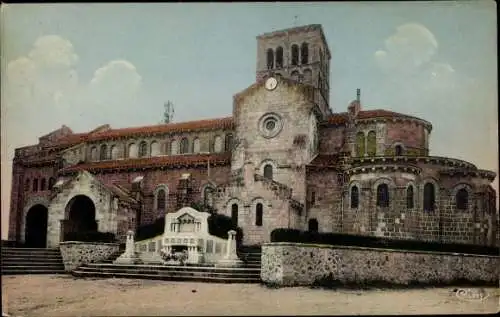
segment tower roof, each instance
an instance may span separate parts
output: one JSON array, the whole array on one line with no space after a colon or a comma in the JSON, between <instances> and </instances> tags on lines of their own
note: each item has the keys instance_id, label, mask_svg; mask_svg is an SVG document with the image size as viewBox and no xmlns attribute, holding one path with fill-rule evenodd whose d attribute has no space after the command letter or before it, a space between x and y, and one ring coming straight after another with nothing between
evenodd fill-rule
<instances>
[{"instance_id":1,"label":"tower roof","mask_svg":"<svg viewBox=\"0 0 500 317\"><path fill-rule=\"evenodd\" d=\"M312 31L316 30L320 32L320 35L325 45L328 56L329 59L331 56L327 41L322 28L321 24L310 24L306 25L289 28L278 30L271 32L264 33L257 36L257 40L261 40L274 37L286 36L288 34L298 33Z\"/></svg>"}]
</instances>

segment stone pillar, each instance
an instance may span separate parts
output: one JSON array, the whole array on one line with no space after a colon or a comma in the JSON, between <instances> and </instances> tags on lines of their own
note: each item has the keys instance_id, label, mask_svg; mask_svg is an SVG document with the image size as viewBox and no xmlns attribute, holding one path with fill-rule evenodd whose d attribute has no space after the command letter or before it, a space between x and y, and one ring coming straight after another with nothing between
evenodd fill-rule
<instances>
[{"instance_id":1,"label":"stone pillar","mask_svg":"<svg viewBox=\"0 0 500 317\"><path fill-rule=\"evenodd\" d=\"M62 234L62 228L64 224L64 220L56 219L58 218L54 215L50 215L50 213L49 213L47 229L47 248L54 248L58 247L60 242L63 237L61 236Z\"/></svg>"},{"instance_id":2,"label":"stone pillar","mask_svg":"<svg viewBox=\"0 0 500 317\"><path fill-rule=\"evenodd\" d=\"M140 262L140 261L135 251L134 232L130 230L127 232L126 243L126 249L124 253L118 258L114 261L114 264L135 264Z\"/></svg>"},{"instance_id":3,"label":"stone pillar","mask_svg":"<svg viewBox=\"0 0 500 317\"><path fill-rule=\"evenodd\" d=\"M223 266L238 266L242 264L242 261L238 258L236 250L236 231L232 230L231 229L228 233L228 237L226 249L226 253L223 259L222 259L218 261L218 265Z\"/></svg>"},{"instance_id":4,"label":"stone pillar","mask_svg":"<svg viewBox=\"0 0 500 317\"><path fill-rule=\"evenodd\" d=\"M250 186L254 184L255 180L254 178L255 172L255 168L253 163L248 161L244 163L243 170L244 181L246 185L246 186Z\"/></svg>"}]
</instances>

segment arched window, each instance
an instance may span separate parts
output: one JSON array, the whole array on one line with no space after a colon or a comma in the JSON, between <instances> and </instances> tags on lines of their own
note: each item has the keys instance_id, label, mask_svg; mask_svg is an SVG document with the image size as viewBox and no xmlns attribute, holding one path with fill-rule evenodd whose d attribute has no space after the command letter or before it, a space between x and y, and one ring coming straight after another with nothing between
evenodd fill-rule
<instances>
[{"instance_id":1,"label":"arched window","mask_svg":"<svg viewBox=\"0 0 500 317\"><path fill-rule=\"evenodd\" d=\"M291 62L294 66L298 65L299 59L299 49L298 45L294 44L293 46L292 44L291 50L292 58Z\"/></svg>"},{"instance_id":2,"label":"arched window","mask_svg":"<svg viewBox=\"0 0 500 317\"><path fill-rule=\"evenodd\" d=\"M277 48L276 53L276 68L278 68L278 69L283 67L283 49L281 46Z\"/></svg>"},{"instance_id":3,"label":"arched window","mask_svg":"<svg viewBox=\"0 0 500 317\"><path fill-rule=\"evenodd\" d=\"M91 150L91 160L93 161L97 161L98 158L97 147L92 147Z\"/></svg>"},{"instance_id":4,"label":"arched window","mask_svg":"<svg viewBox=\"0 0 500 317\"><path fill-rule=\"evenodd\" d=\"M200 142L199 138L195 138L193 141L193 153L199 153L200 151Z\"/></svg>"},{"instance_id":5,"label":"arched window","mask_svg":"<svg viewBox=\"0 0 500 317\"><path fill-rule=\"evenodd\" d=\"M375 131L371 131L368 133L367 140L367 148L366 153L367 151L368 156L375 156L376 154L376 135Z\"/></svg>"},{"instance_id":6,"label":"arched window","mask_svg":"<svg viewBox=\"0 0 500 317\"><path fill-rule=\"evenodd\" d=\"M222 142L222 138L220 136L216 136L214 140L214 152L218 153L221 152L222 152L223 146Z\"/></svg>"},{"instance_id":7,"label":"arched window","mask_svg":"<svg viewBox=\"0 0 500 317\"><path fill-rule=\"evenodd\" d=\"M358 132L356 135L356 153L358 157L360 157L364 156L365 152L365 137L363 132Z\"/></svg>"},{"instance_id":8,"label":"arched window","mask_svg":"<svg viewBox=\"0 0 500 317\"><path fill-rule=\"evenodd\" d=\"M233 136L232 134L228 134L226 135L225 144L225 151L228 151L226 152L232 151L233 147Z\"/></svg>"},{"instance_id":9,"label":"arched window","mask_svg":"<svg viewBox=\"0 0 500 317\"><path fill-rule=\"evenodd\" d=\"M161 210L165 210L166 204L166 193L164 189L159 189L157 193L156 202L157 209Z\"/></svg>"},{"instance_id":10,"label":"arched window","mask_svg":"<svg viewBox=\"0 0 500 317\"><path fill-rule=\"evenodd\" d=\"M119 150L118 146L114 145L112 145L111 148L111 159L116 160L114 159L118 159L119 155Z\"/></svg>"},{"instance_id":11,"label":"arched window","mask_svg":"<svg viewBox=\"0 0 500 317\"><path fill-rule=\"evenodd\" d=\"M403 149L401 145L396 145L395 148L395 156L401 156L403 152Z\"/></svg>"},{"instance_id":12,"label":"arched window","mask_svg":"<svg viewBox=\"0 0 500 317\"><path fill-rule=\"evenodd\" d=\"M30 179L28 179L30 178L26 179L25 184L25 191L29 191L30 186L31 182L30 184Z\"/></svg>"},{"instance_id":13,"label":"arched window","mask_svg":"<svg viewBox=\"0 0 500 317\"><path fill-rule=\"evenodd\" d=\"M148 154L148 147L147 142L144 141L140 143L139 148L139 157L146 157Z\"/></svg>"},{"instance_id":14,"label":"arched window","mask_svg":"<svg viewBox=\"0 0 500 317\"><path fill-rule=\"evenodd\" d=\"M307 43L303 43L301 47L301 64L308 64L308 45Z\"/></svg>"},{"instance_id":15,"label":"arched window","mask_svg":"<svg viewBox=\"0 0 500 317\"><path fill-rule=\"evenodd\" d=\"M41 180L40 186L40 190L42 191L46 190L46 180L47 179L43 178Z\"/></svg>"},{"instance_id":16,"label":"arched window","mask_svg":"<svg viewBox=\"0 0 500 317\"><path fill-rule=\"evenodd\" d=\"M459 210L467 210L468 208L468 192L465 188L461 188L461 189L457 191L455 198L456 202L456 209Z\"/></svg>"},{"instance_id":17,"label":"arched window","mask_svg":"<svg viewBox=\"0 0 500 317\"><path fill-rule=\"evenodd\" d=\"M104 143L102 146L101 144L100 151L100 160L106 160L107 158L107 147Z\"/></svg>"},{"instance_id":18,"label":"arched window","mask_svg":"<svg viewBox=\"0 0 500 317\"><path fill-rule=\"evenodd\" d=\"M357 186L353 186L351 189L351 208L358 208L359 206L359 190Z\"/></svg>"},{"instance_id":19,"label":"arched window","mask_svg":"<svg viewBox=\"0 0 500 317\"><path fill-rule=\"evenodd\" d=\"M55 184L55 178L51 177L50 179L49 177L48 189L51 190L52 190L52 189Z\"/></svg>"},{"instance_id":20,"label":"arched window","mask_svg":"<svg viewBox=\"0 0 500 317\"><path fill-rule=\"evenodd\" d=\"M36 179L33 179L33 184L32 189L34 192L38 191L38 179L34 178Z\"/></svg>"},{"instance_id":21,"label":"arched window","mask_svg":"<svg viewBox=\"0 0 500 317\"><path fill-rule=\"evenodd\" d=\"M263 207L262 203L257 203L256 206L256 220L255 225L258 226L262 226L263 212Z\"/></svg>"},{"instance_id":22,"label":"arched window","mask_svg":"<svg viewBox=\"0 0 500 317\"><path fill-rule=\"evenodd\" d=\"M294 81L298 81L299 77L299 72L297 71L293 71L291 74L291 79L296 80Z\"/></svg>"},{"instance_id":23,"label":"arched window","mask_svg":"<svg viewBox=\"0 0 500 317\"><path fill-rule=\"evenodd\" d=\"M426 183L424 186L424 196L423 207L424 211L434 211L435 201L435 189L433 184L431 183Z\"/></svg>"},{"instance_id":24,"label":"arched window","mask_svg":"<svg viewBox=\"0 0 500 317\"><path fill-rule=\"evenodd\" d=\"M264 173L264 177L269 179L272 180L273 178L273 169L272 165L268 164L267 163L264 167L263 171Z\"/></svg>"},{"instance_id":25,"label":"arched window","mask_svg":"<svg viewBox=\"0 0 500 317\"><path fill-rule=\"evenodd\" d=\"M406 201L407 209L413 209L414 207L414 192L413 187L412 185L408 186L408 187L406 191Z\"/></svg>"},{"instance_id":26,"label":"arched window","mask_svg":"<svg viewBox=\"0 0 500 317\"><path fill-rule=\"evenodd\" d=\"M203 191L203 193L204 205L212 207L213 205L213 198L214 188L210 186L206 186Z\"/></svg>"},{"instance_id":27,"label":"arched window","mask_svg":"<svg viewBox=\"0 0 500 317\"><path fill-rule=\"evenodd\" d=\"M272 49L268 49L267 52L267 68L269 69L273 69L274 67L274 53Z\"/></svg>"},{"instance_id":28,"label":"arched window","mask_svg":"<svg viewBox=\"0 0 500 317\"><path fill-rule=\"evenodd\" d=\"M308 221L308 231L313 232L318 232L319 225L317 220L313 218Z\"/></svg>"},{"instance_id":29,"label":"arched window","mask_svg":"<svg viewBox=\"0 0 500 317\"><path fill-rule=\"evenodd\" d=\"M377 206L382 207L388 207L389 205L389 189L387 184L379 184L377 188Z\"/></svg>"},{"instance_id":30,"label":"arched window","mask_svg":"<svg viewBox=\"0 0 500 317\"><path fill-rule=\"evenodd\" d=\"M170 149L171 155L177 155L178 153L178 144L177 140L173 140L171 143L171 147Z\"/></svg>"},{"instance_id":31,"label":"arched window","mask_svg":"<svg viewBox=\"0 0 500 317\"><path fill-rule=\"evenodd\" d=\"M237 226L238 224L238 206L235 202L231 207L231 218L234 225Z\"/></svg>"},{"instance_id":32,"label":"arched window","mask_svg":"<svg viewBox=\"0 0 500 317\"><path fill-rule=\"evenodd\" d=\"M138 149L136 144L135 143L131 143L129 146L128 150L128 154L129 158L137 158L138 154Z\"/></svg>"},{"instance_id":33,"label":"arched window","mask_svg":"<svg viewBox=\"0 0 500 317\"><path fill-rule=\"evenodd\" d=\"M151 156L159 156L161 153L160 149L160 145L157 141L153 141L150 146L150 150Z\"/></svg>"},{"instance_id":34,"label":"arched window","mask_svg":"<svg viewBox=\"0 0 500 317\"><path fill-rule=\"evenodd\" d=\"M189 152L189 142L187 138L183 138L181 141L180 146L180 154L185 154Z\"/></svg>"}]
</instances>

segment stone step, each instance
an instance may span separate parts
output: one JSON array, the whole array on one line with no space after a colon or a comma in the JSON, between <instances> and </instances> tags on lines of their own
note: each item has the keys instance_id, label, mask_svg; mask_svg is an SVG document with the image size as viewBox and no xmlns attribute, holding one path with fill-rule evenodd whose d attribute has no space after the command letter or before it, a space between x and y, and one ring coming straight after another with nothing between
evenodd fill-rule
<instances>
[{"instance_id":1,"label":"stone step","mask_svg":"<svg viewBox=\"0 0 500 317\"><path fill-rule=\"evenodd\" d=\"M261 259L261 255L255 255L251 254L253 255L238 254L239 257L242 258L257 259Z\"/></svg>"},{"instance_id":2,"label":"stone step","mask_svg":"<svg viewBox=\"0 0 500 317\"><path fill-rule=\"evenodd\" d=\"M27 273L48 272L60 272L60 271L64 272L64 266L22 266L17 267L2 267L2 274L7 273L5 274L14 273Z\"/></svg>"},{"instance_id":3,"label":"stone step","mask_svg":"<svg viewBox=\"0 0 500 317\"><path fill-rule=\"evenodd\" d=\"M256 263L248 262L244 262L244 266L249 267L259 267L259 268L261 267L261 263L260 262Z\"/></svg>"},{"instance_id":4,"label":"stone step","mask_svg":"<svg viewBox=\"0 0 500 317\"><path fill-rule=\"evenodd\" d=\"M62 253L58 251L33 251L15 250L3 250L2 248L2 254L24 254L43 255L57 255Z\"/></svg>"},{"instance_id":5,"label":"stone step","mask_svg":"<svg viewBox=\"0 0 500 317\"><path fill-rule=\"evenodd\" d=\"M43 256L49 257L60 256L62 255L58 252L33 252L10 252L12 251L4 252L2 251L1 255L3 256L1 257L12 256L22 256L27 257L31 256L38 257L45 257Z\"/></svg>"},{"instance_id":6,"label":"stone step","mask_svg":"<svg viewBox=\"0 0 500 317\"><path fill-rule=\"evenodd\" d=\"M58 253L61 251L57 248L19 248L7 247L3 247L1 248L2 252L9 251L14 251L14 252L18 251L23 252L23 251L30 252L54 252Z\"/></svg>"},{"instance_id":7,"label":"stone step","mask_svg":"<svg viewBox=\"0 0 500 317\"><path fill-rule=\"evenodd\" d=\"M63 270L59 269L55 269L35 270L16 270L2 269L1 274L4 275L22 275L43 274L66 274L68 273Z\"/></svg>"},{"instance_id":8,"label":"stone step","mask_svg":"<svg viewBox=\"0 0 500 317\"><path fill-rule=\"evenodd\" d=\"M250 278L230 277L232 278L224 277L209 277L191 276L177 275L173 276L153 274L120 273L102 272L87 272L76 270L71 273L75 276L80 277L97 277L108 278L112 277L117 278L124 278L147 279L176 281L206 282L219 283L259 283L261 282L260 278Z\"/></svg>"},{"instance_id":9,"label":"stone step","mask_svg":"<svg viewBox=\"0 0 500 317\"><path fill-rule=\"evenodd\" d=\"M259 258L252 258L238 257L242 260L248 262L256 262L260 263L261 261L261 259Z\"/></svg>"},{"instance_id":10,"label":"stone step","mask_svg":"<svg viewBox=\"0 0 500 317\"><path fill-rule=\"evenodd\" d=\"M52 268L62 268L65 266L61 263L60 264L56 264L36 265L31 264L25 265L2 265L2 270L3 268L16 269L35 269Z\"/></svg>"},{"instance_id":11,"label":"stone step","mask_svg":"<svg viewBox=\"0 0 500 317\"><path fill-rule=\"evenodd\" d=\"M6 261L4 260L12 261L63 261L62 256L26 256L14 255L8 256L2 255L1 261Z\"/></svg>"},{"instance_id":12,"label":"stone step","mask_svg":"<svg viewBox=\"0 0 500 317\"><path fill-rule=\"evenodd\" d=\"M181 271L159 270L152 270L136 268L124 269L125 268L113 267L106 268L88 267L85 266L78 268L78 271L92 273L100 273L98 272L107 273L121 273L134 274L159 275L171 277L182 276L196 277L200 277L241 278L260 278L260 272L238 272L200 271Z\"/></svg>"},{"instance_id":13,"label":"stone step","mask_svg":"<svg viewBox=\"0 0 500 317\"><path fill-rule=\"evenodd\" d=\"M17 261L10 261L12 262L6 261L2 261L1 265L3 269L5 267L35 266L64 266L63 262L59 261L55 261L49 262L51 261L41 261L37 262L33 261L29 262L27 261L23 262Z\"/></svg>"},{"instance_id":14,"label":"stone step","mask_svg":"<svg viewBox=\"0 0 500 317\"><path fill-rule=\"evenodd\" d=\"M56 257L50 258L44 258L42 257L38 258L30 257L32 258L24 257L7 257L3 258L2 256L1 262L4 263L24 262L55 262L60 263L58 262L63 262L62 258L54 258Z\"/></svg>"},{"instance_id":15,"label":"stone step","mask_svg":"<svg viewBox=\"0 0 500 317\"><path fill-rule=\"evenodd\" d=\"M95 263L91 263L84 266L84 267L103 268L113 268L132 269L155 270L178 271L188 271L225 272L251 272L260 273L260 268L240 267L227 267L205 266L185 266L163 265L129 264L117 264Z\"/></svg>"}]
</instances>

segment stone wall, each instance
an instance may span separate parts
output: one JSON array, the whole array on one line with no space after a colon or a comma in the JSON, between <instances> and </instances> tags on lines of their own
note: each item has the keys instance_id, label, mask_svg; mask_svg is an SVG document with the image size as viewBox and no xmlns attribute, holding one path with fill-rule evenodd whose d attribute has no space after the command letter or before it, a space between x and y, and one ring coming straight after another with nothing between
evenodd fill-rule
<instances>
[{"instance_id":1,"label":"stone wall","mask_svg":"<svg viewBox=\"0 0 500 317\"><path fill-rule=\"evenodd\" d=\"M290 243L269 243L262 246L262 257L261 278L264 283L286 286L305 285L310 285L322 279L328 278L341 284L357 284L386 283L404 285L417 283L426 284L444 284L462 281L488 283L498 283L500 271L500 257L459 254L449 254L433 252L424 252L393 250L385 250L355 247L347 247Z\"/></svg>"},{"instance_id":2,"label":"stone wall","mask_svg":"<svg viewBox=\"0 0 500 317\"><path fill-rule=\"evenodd\" d=\"M68 273L85 264L99 262L108 259L112 255L119 251L119 244L115 243L80 242L68 241L70 242L61 242L59 245L65 268Z\"/></svg>"},{"instance_id":3,"label":"stone wall","mask_svg":"<svg viewBox=\"0 0 500 317\"><path fill-rule=\"evenodd\" d=\"M152 223L158 218L164 216L165 212L173 212L177 210L177 202L176 197L179 180L183 174L190 173L192 178L193 194L192 200L197 202L202 200L202 187L208 183L208 173L206 165L194 168L175 168L138 171L128 171L96 174L96 178L105 184L119 184L127 188L136 177L143 176L143 208L140 221L141 225ZM224 183L228 181L230 176L230 166L212 166L210 168L210 180L216 184ZM166 210L156 210L154 200L154 192L160 186L167 190Z\"/></svg>"}]
</instances>

